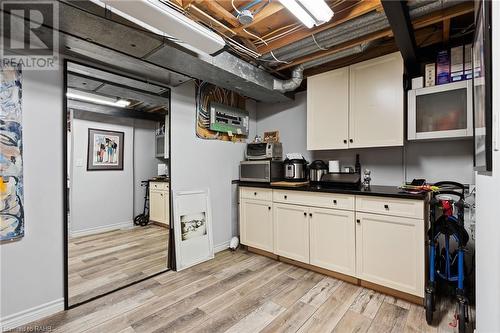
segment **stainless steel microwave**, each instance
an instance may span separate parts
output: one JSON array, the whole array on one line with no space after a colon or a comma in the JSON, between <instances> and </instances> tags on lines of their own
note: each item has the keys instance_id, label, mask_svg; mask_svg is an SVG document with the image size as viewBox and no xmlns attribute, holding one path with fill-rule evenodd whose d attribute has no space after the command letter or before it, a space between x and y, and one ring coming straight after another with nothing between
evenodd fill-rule
<instances>
[{"instance_id":1,"label":"stainless steel microwave","mask_svg":"<svg viewBox=\"0 0 500 333\"><path fill-rule=\"evenodd\" d=\"M264 182L268 183L282 180L284 172L283 165L283 161L263 160L258 161L244 161L240 162L240 181L257 182Z\"/></svg>"},{"instance_id":2,"label":"stainless steel microwave","mask_svg":"<svg viewBox=\"0 0 500 333\"><path fill-rule=\"evenodd\" d=\"M274 143L249 143L247 144L245 156L247 160L262 160L267 159L278 160L282 160L282 145L279 141Z\"/></svg>"}]
</instances>

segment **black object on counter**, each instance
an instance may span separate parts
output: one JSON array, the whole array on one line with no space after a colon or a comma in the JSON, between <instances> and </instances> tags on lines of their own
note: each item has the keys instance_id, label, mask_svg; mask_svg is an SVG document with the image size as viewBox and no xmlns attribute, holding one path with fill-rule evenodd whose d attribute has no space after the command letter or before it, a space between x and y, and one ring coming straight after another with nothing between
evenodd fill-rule
<instances>
[{"instance_id":1,"label":"black object on counter","mask_svg":"<svg viewBox=\"0 0 500 333\"><path fill-rule=\"evenodd\" d=\"M360 175L361 175L361 169L360 158L359 154L356 154L355 172L356 173Z\"/></svg>"},{"instance_id":2,"label":"black object on counter","mask_svg":"<svg viewBox=\"0 0 500 333\"><path fill-rule=\"evenodd\" d=\"M320 184L325 187L336 188L340 188L359 189L361 184L360 174L356 173L329 173L322 176Z\"/></svg>"}]
</instances>

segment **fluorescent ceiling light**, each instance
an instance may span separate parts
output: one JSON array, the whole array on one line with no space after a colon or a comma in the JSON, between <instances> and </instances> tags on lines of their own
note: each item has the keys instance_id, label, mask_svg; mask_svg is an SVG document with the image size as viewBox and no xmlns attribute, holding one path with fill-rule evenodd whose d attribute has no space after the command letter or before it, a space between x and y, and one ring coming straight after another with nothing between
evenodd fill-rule
<instances>
[{"instance_id":1,"label":"fluorescent ceiling light","mask_svg":"<svg viewBox=\"0 0 500 333\"><path fill-rule=\"evenodd\" d=\"M313 17L316 21L316 26L327 22L333 17L333 12L324 0L297 0Z\"/></svg>"},{"instance_id":2,"label":"fluorescent ceiling light","mask_svg":"<svg viewBox=\"0 0 500 333\"><path fill-rule=\"evenodd\" d=\"M324 0L279 0L281 4L285 7L304 24L307 28L311 28L315 25L318 26L329 21L333 16L333 11L329 7Z\"/></svg>"},{"instance_id":3,"label":"fluorescent ceiling light","mask_svg":"<svg viewBox=\"0 0 500 333\"><path fill-rule=\"evenodd\" d=\"M163 2L159 0L90 0L93 2L108 9L113 12L138 25L156 34L171 38L176 42L198 53L203 53L212 54L222 49L225 45L225 41L221 36L207 28L195 22Z\"/></svg>"},{"instance_id":4,"label":"fluorescent ceiling light","mask_svg":"<svg viewBox=\"0 0 500 333\"><path fill-rule=\"evenodd\" d=\"M304 24L307 28L311 28L314 26L315 22L313 18L294 0L279 0L281 4L285 7Z\"/></svg>"},{"instance_id":5,"label":"fluorescent ceiling light","mask_svg":"<svg viewBox=\"0 0 500 333\"><path fill-rule=\"evenodd\" d=\"M87 92L80 91L72 89L69 89L66 95L68 98L92 103L112 106L124 108L129 106L130 102L126 100L99 95Z\"/></svg>"}]
</instances>

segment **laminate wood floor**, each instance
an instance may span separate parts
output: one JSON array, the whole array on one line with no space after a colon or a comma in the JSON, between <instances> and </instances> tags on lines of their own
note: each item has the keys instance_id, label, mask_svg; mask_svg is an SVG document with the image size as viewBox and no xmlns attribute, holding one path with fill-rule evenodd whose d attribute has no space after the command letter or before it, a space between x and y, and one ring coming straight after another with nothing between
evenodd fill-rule
<instances>
[{"instance_id":1,"label":"laminate wood floor","mask_svg":"<svg viewBox=\"0 0 500 333\"><path fill-rule=\"evenodd\" d=\"M76 304L126 285L167 269L168 229L154 224L143 227L136 227L129 229L121 229L92 235L70 238L68 242L68 265L69 305Z\"/></svg>"},{"instance_id":2,"label":"laminate wood floor","mask_svg":"<svg viewBox=\"0 0 500 333\"><path fill-rule=\"evenodd\" d=\"M437 308L435 326L427 326L423 307L412 304L329 277L241 250L234 252L224 251L216 255L215 259L180 272L170 271L78 307L52 316L27 326L49 327L55 332L119 332L124 333L145 332L385 332L455 332L448 324L453 321L453 305L444 301ZM21 330L29 329L23 326Z\"/></svg>"}]
</instances>

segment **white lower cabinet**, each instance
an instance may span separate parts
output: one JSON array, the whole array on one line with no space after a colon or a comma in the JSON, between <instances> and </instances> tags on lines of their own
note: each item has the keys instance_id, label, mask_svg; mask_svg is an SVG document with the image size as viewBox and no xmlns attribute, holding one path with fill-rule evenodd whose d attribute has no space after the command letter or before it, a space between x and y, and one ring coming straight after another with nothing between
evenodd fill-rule
<instances>
[{"instance_id":1,"label":"white lower cabinet","mask_svg":"<svg viewBox=\"0 0 500 333\"><path fill-rule=\"evenodd\" d=\"M149 220L167 226L169 225L170 216L169 205L170 207L169 194L169 184L162 182L150 182L149 195Z\"/></svg>"},{"instance_id":2,"label":"white lower cabinet","mask_svg":"<svg viewBox=\"0 0 500 333\"><path fill-rule=\"evenodd\" d=\"M309 228L310 242L310 264L330 270L339 272L351 276L355 276L356 270L356 259L355 254L356 250L355 231L355 213L351 211L347 211L331 209L314 208L310 208L311 215Z\"/></svg>"},{"instance_id":3,"label":"white lower cabinet","mask_svg":"<svg viewBox=\"0 0 500 333\"><path fill-rule=\"evenodd\" d=\"M284 204L274 203L274 242L275 254L276 254L305 263L309 263L309 208L304 206Z\"/></svg>"},{"instance_id":4,"label":"white lower cabinet","mask_svg":"<svg viewBox=\"0 0 500 333\"><path fill-rule=\"evenodd\" d=\"M422 297L424 296L425 249L424 230L424 220L364 213L356 213L356 246L357 278Z\"/></svg>"},{"instance_id":5,"label":"white lower cabinet","mask_svg":"<svg viewBox=\"0 0 500 333\"><path fill-rule=\"evenodd\" d=\"M240 195L240 231L242 244L267 251L277 255L350 276L420 297L424 297L425 267L425 238L424 201L376 197L345 195L344 201L338 201L336 205L345 209L325 208L331 201L325 199L326 193L318 193L316 202L312 193L303 194L297 191L274 190L270 193L259 193L257 189L246 189ZM333 201L339 200L337 193L332 195ZM266 198L268 200L255 200L248 197Z\"/></svg>"},{"instance_id":6,"label":"white lower cabinet","mask_svg":"<svg viewBox=\"0 0 500 333\"><path fill-rule=\"evenodd\" d=\"M242 199L240 203L240 235L242 244L261 249L266 251L273 252L273 225L272 202L259 200Z\"/></svg>"}]
</instances>

